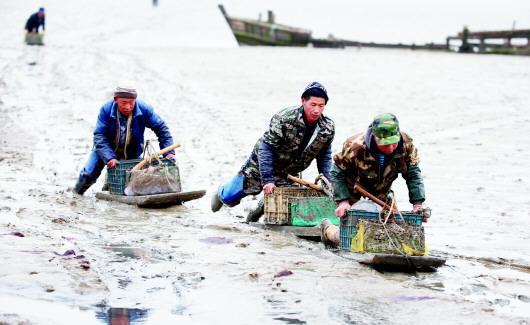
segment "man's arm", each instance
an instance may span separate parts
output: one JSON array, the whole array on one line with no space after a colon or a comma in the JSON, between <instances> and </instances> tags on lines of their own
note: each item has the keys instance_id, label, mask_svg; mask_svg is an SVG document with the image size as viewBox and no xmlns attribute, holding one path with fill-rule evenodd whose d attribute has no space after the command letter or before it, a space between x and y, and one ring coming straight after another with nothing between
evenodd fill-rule
<instances>
[{"instance_id":1,"label":"man's arm","mask_svg":"<svg viewBox=\"0 0 530 325\"><path fill-rule=\"evenodd\" d=\"M275 179L274 177L274 173L273 150L271 146L263 141L261 141L258 150L258 155L259 169L261 177L262 186L263 186L269 183L274 183Z\"/></svg>"},{"instance_id":2,"label":"man's arm","mask_svg":"<svg viewBox=\"0 0 530 325\"><path fill-rule=\"evenodd\" d=\"M343 144L341 152L334 155L334 161L330 173L334 191L334 197L337 202L352 198L353 194L348 190L346 179L346 169L356 174L356 157L358 149L362 144L357 138L359 135L348 138Z\"/></svg>"},{"instance_id":3,"label":"man's arm","mask_svg":"<svg viewBox=\"0 0 530 325\"><path fill-rule=\"evenodd\" d=\"M409 202L414 205L416 204L420 204L425 201L425 190L423 180L421 175L421 171L418 165L419 163L419 158L417 150L415 146L411 143L406 149L406 156L405 161L407 165L407 170L402 176L406 181L409 193Z\"/></svg>"},{"instance_id":4,"label":"man's arm","mask_svg":"<svg viewBox=\"0 0 530 325\"><path fill-rule=\"evenodd\" d=\"M117 159L117 156L114 150L111 146L111 143L107 137L109 128L108 111L107 113L104 105L100 110L97 121L96 127L93 133L94 135L94 146L97 153L100 158L106 163L113 159Z\"/></svg>"},{"instance_id":5,"label":"man's arm","mask_svg":"<svg viewBox=\"0 0 530 325\"><path fill-rule=\"evenodd\" d=\"M174 143L171 135L169 129L164 121L159 115L155 113L152 107L142 104L148 107L147 108L144 113L146 116L146 126L153 130L157 137L159 142L160 150L170 146ZM175 154L174 149L164 154L164 156L173 155Z\"/></svg>"},{"instance_id":6,"label":"man's arm","mask_svg":"<svg viewBox=\"0 0 530 325\"><path fill-rule=\"evenodd\" d=\"M406 182L409 193L409 202L414 205L415 204L420 204L425 201L425 190L420 168L416 165L412 166L409 166L406 173L402 175Z\"/></svg>"},{"instance_id":7,"label":"man's arm","mask_svg":"<svg viewBox=\"0 0 530 325\"><path fill-rule=\"evenodd\" d=\"M331 180L330 170L332 165L332 155L331 142L333 141L330 141L323 150L320 151L317 155L316 159L318 172L322 174L329 180Z\"/></svg>"},{"instance_id":8,"label":"man's arm","mask_svg":"<svg viewBox=\"0 0 530 325\"><path fill-rule=\"evenodd\" d=\"M331 168L330 173L331 180L333 187L334 198L337 203L344 200L349 200L352 196L347 186L346 179L346 175L345 171L340 168L334 163L333 163Z\"/></svg>"},{"instance_id":9,"label":"man's arm","mask_svg":"<svg viewBox=\"0 0 530 325\"><path fill-rule=\"evenodd\" d=\"M274 169L274 150L280 147L284 141L283 123L284 122L279 114L275 114L271 119L268 130L263 134L260 145L258 149L258 159L259 167L263 189L265 193L270 194L273 192L275 186Z\"/></svg>"}]
</instances>

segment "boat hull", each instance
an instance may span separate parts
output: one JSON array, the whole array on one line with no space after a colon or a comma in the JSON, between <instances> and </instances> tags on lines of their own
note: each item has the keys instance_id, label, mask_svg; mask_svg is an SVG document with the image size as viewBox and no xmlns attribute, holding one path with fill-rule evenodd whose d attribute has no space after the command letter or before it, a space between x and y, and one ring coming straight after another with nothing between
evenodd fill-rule
<instances>
[{"instance_id":1,"label":"boat hull","mask_svg":"<svg viewBox=\"0 0 530 325\"><path fill-rule=\"evenodd\" d=\"M204 190L197 191L193 191L173 193L155 194L151 195L131 196L110 194L109 192L105 191L96 193L96 198L103 200L112 201L133 205L136 205L140 207L155 208L162 208L181 204L184 202L197 199L203 197L207 191Z\"/></svg>"}]
</instances>

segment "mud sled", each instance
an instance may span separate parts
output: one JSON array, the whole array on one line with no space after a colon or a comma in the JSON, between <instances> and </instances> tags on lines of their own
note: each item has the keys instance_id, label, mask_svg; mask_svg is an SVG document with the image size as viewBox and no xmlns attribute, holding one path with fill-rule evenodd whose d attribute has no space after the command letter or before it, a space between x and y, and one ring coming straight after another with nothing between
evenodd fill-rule
<instances>
[{"instance_id":1,"label":"mud sled","mask_svg":"<svg viewBox=\"0 0 530 325\"><path fill-rule=\"evenodd\" d=\"M106 190L96 193L96 198L103 200L112 201L148 208L164 208L175 205L179 205L184 202L204 197L206 190L188 191L182 191L180 180L180 176L178 167L174 160L159 157L168 151L178 147L180 145L173 145L151 155L144 159L120 160L115 169L107 169L106 185L105 186ZM149 143L147 143L145 148L149 148Z\"/></svg>"}]
</instances>

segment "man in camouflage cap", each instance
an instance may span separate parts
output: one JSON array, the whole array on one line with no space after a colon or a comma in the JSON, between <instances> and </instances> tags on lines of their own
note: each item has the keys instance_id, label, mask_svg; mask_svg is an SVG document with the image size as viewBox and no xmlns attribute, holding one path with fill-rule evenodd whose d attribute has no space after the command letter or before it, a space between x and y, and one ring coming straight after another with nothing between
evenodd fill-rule
<instances>
[{"instance_id":1,"label":"man in camouflage cap","mask_svg":"<svg viewBox=\"0 0 530 325\"><path fill-rule=\"evenodd\" d=\"M409 200L413 206L412 212L419 212L422 208L422 204L425 200L425 191L420 169L418 165L419 161L417 150L413 144L412 139L407 133L400 131L398 120L394 114L385 113L376 116L365 133L356 134L345 141L342 151L334 156L334 163L331 170L331 175L334 192L334 198L338 205L334 213L339 217L343 217L353 204L360 200L360 194L354 191L354 186L358 184L383 201L387 201L387 197L391 191L392 184L399 174L405 179L409 193ZM339 243L338 227L331 225L327 219L322 222L322 242L328 245L335 246Z\"/></svg>"},{"instance_id":2,"label":"man in camouflage cap","mask_svg":"<svg viewBox=\"0 0 530 325\"><path fill-rule=\"evenodd\" d=\"M301 105L287 108L279 112L272 117L269 128L257 142L253 151L236 176L227 183L219 187L218 192L213 195L211 208L213 212L219 211L223 204L232 207L238 204L242 198L248 195L256 195L263 191L268 194L272 193L277 185L286 185L292 183L286 179L288 174L295 175L304 170L316 159L318 171L328 178L332 161L331 156L331 145L334 135L334 122L322 113L328 101L327 90L319 82L312 82L305 89L301 97ZM262 202L259 207L248 216L247 221L257 221L263 213Z\"/></svg>"}]
</instances>

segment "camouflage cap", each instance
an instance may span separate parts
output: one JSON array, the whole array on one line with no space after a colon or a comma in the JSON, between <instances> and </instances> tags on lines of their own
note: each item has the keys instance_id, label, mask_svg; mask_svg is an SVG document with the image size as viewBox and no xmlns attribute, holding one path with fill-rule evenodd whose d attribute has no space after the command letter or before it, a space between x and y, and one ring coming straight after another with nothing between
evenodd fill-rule
<instances>
[{"instance_id":1,"label":"camouflage cap","mask_svg":"<svg viewBox=\"0 0 530 325\"><path fill-rule=\"evenodd\" d=\"M394 114L388 113L382 113L384 114L377 115L374 119L371 126L372 128L372 133L374 134L376 143L379 145L388 145L393 144L399 142L401 137L400 135L399 124L397 118Z\"/></svg>"}]
</instances>

